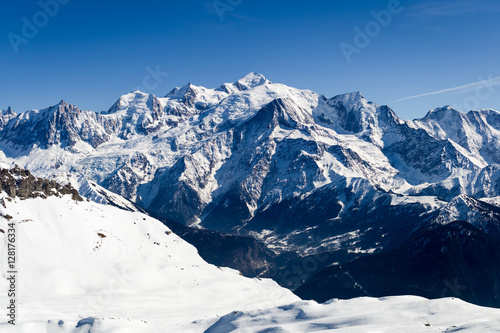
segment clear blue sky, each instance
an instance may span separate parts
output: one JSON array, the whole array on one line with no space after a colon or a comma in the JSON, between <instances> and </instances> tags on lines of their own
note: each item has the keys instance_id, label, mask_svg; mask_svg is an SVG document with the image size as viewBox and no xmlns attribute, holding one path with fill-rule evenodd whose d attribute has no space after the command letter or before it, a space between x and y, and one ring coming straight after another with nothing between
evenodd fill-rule
<instances>
[{"instance_id":1,"label":"clear blue sky","mask_svg":"<svg viewBox=\"0 0 500 333\"><path fill-rule=\"evenodd\" d=\"M423 0L401 1L388 24L376 23L371 11L380 12L389 8L389 1L370 0L322 1L269 0L171 1L162 0L128 1L64 0L57 14L45 17L38 1L5 1L0 15L0 109L6 109L10 104L16 112L47 107L62 99L83 109L99 111L108 109L119 96L141 86L150 69L158 68L164 73L157 85L150 79L143 90L162 96L175 87L189 82L213 88L224 82L232 82L252 71L262 73L271 81L312 90L330 97L342 93L360 90L370 101L391 106L402 118L411 119L422 116L430 109L448 104L465 109L472 107L500 109L500 2L496 0ZM35 36L23 35L23 26L26 21L40 25ZM355 39L358 30L365 32L369 27L369 43ZM356 47L348 62L340 45ZM17 54L12 44L12 34L25 38L23 43L17 41ZM222 3L232 8L221 15ZM486 86L474 83L491 77ZM396 100L428 93L435 93L400 101ZM213 4L220 6L219 15Z\"/></svg>"}]
</instances>

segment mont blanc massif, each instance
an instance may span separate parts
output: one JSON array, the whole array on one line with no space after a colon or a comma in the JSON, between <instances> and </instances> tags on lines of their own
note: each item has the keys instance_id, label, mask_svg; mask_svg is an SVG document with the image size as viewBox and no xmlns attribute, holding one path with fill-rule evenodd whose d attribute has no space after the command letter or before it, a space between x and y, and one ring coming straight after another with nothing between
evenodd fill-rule
<instances>
[{"instance_id":1,"label":"mont blanc massif","mask_svg":"<svg viewBox=\"0 0 500 333\"><path fill-rule=\"evenodd\" d=\"M137 90L122 96L105 112L85 111L64 101L44 109L17 113L9 108L0 113L0 152L2 193L0 202L2 253L7 253L7 228L15 224L18 256L17 303L17 327L29 332L306 332L340 329L351 332L385 331L398 332L485 332L500 328L500 112L490 109L462 113L448 106L435 109L419 120L402 120L387 106L368 101L358 92L329 97L271 82L262 75L252 73L235 82L212 89L188 84L160 97ZM7 269L2 269L1 290L9 289ZM7 317L0 322L0 330L11 328ZM7 268L7 256L1 255L0 263Z\"/></svg>"}]
</instances>

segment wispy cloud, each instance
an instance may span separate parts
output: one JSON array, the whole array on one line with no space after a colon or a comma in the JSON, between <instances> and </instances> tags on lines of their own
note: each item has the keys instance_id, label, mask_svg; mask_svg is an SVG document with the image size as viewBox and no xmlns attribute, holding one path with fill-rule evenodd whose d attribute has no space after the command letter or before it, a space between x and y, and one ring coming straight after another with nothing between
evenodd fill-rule
<instances>
[{"instance_id":1,"label":"wispy cloud","mask_svg":"<svg viewBox=\"0 0 500 333\"><path fill-rule=\"evenodd\" d=\"M408 16L421 17L433 17L452 16L472 13L477 12L494 11L499 12L500 7L497 1L493 2L486 0L456 0L452 1L439 0L435 1L428 1L410 6L408 12Z\"/></svg>"},{"instance_id":2,"label":"wispy cloud","mask_svg":"<svg viewBox=\"0 0 500 333\"><path fill-rule=\"evenodd\" d=\"M436 95L445 93L454 92L458 91L465 92L471 91L479 87L491 87L500 85L500 76L497 76L467 84L450 88L448 88L432 92L410 96L393 101L398 102L413 99L427 96L432 95Z\"/></svg>"}]
</instances>

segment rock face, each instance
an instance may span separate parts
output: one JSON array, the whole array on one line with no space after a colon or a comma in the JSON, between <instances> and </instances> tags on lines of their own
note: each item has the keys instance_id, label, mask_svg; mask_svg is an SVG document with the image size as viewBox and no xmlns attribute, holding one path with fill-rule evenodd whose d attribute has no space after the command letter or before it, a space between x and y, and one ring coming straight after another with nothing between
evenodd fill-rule
<instances>
[{"instance_id":1,"label":"rock face","mask_svg":"<svg viewBox=\"0 0 500 333\"><path fill-rule=\"evenodd\" d=\"M82 111L75 106L62 101L60 103L46 109L28 111L18 115L7 122L0 133L0 137L17 149L24 150L32 148L34 146L46 149L55 145L65 148L70 148L81 142L85 143L94 148L107 141L116 126L110 122L106 122L100 115L93 112Z\"/></svg>"},{"instance_id":2,"label":"rock face","mask_svg":"<svg viewBox=\"0 0 500 333\"><path fill-rule=\"evenodd\" d=\"M58 196L70 194L74 200L81 201L83 200L78 191L69 185L62 185L52 180L48 180L34 177L28 170L25 170L18 167L11 169L0 169L0 182L1 190L6 192L12 198L18 197L22 199L53 196Z\"/></svg>"}]
</instances>

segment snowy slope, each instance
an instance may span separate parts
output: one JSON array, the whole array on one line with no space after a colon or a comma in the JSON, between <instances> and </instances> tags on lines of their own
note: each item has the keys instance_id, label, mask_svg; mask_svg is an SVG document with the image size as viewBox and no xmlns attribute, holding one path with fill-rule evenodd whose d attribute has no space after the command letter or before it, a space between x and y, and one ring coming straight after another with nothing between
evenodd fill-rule
<instances>
[{"instance_id":1,"label":"snowy slope","mask_svg":"<svg viewBox=\"0 0 500 333\"><path fill-rule=\"evenodd\" d=\"M462 113L448 106L432 110L423 118L414 122L416 124L434 136L441 139L450 139L474 155L483 166L493 163L500 163L500 125L498 122L500 119L500 112L492 110L471 111L467 113Z\"/></svg>"},{"instance_id":2,"label":"snowy slope","mask_svg":"<svg viewBox=\"0 0 500 333\"><path fill-rule=\"evenodd\" d=\"M83 328L75 329L79 320L90 317L95 318L93 332L174 332L191 331L184 326L195 320L214 317L235 310L247 310L280 305L298 300L298 298L272 281L245 278L236 271L207 264L197 254L196 249L179 238L160 222L145 215L87 201L76 202L69 196L31 199L23 200L10 198L4 193L1 197L6 206L0 206L0 214L13 216L9 221L4 217L0 219L0 228L7 231L7 223L15 223L17 232L18 262L18 332L79 332ZM7 290L6 269L6 256L1 256L2 275L0 281L0 290ZM0 233L1 253L6 253L6 233ZM9 327L3 314L0 325L0 330L5 331Z\"/></svg>"},{"instance_id":3,"label":"snowy slope","mask_svg":"<svg viewBox=\"0 0 500 333\"><path fill-rule=\"evenodd\" d=\"M493 197L491 198L482 198L481 201L491 204L491 205L500 206L500 197Z\"/></svg>"},{"instance_id":4,"label":"snowy slope","mask_svg":"<svg viewBox=\"0 0 500 333\"><path fill-rule=\"evenodd\" d=\"M496 332L500 326L500 309L484 308L470 304L454 298L431 300L414 296L377 298L360 298L348 300L332 300L323 304L318 304L312 301L303 301L279 307L227 314L221 318L205 332L210 333L245 332L325 332L330 331L353 332L475 332Z\"/></svg>"}]
</instances>

